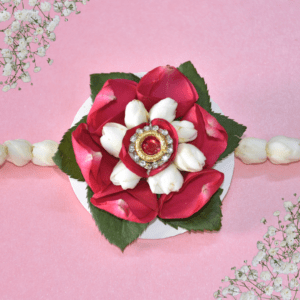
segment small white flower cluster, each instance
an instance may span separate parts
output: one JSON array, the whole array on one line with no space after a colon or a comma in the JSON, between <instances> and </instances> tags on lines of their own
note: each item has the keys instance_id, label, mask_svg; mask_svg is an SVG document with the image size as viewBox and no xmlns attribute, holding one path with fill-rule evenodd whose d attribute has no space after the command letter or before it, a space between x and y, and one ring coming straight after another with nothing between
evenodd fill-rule
<instances>
[{"instance_id":1,"label":"small white flower cluster","mask_svg":"<svg viewBox=\"0 0 300 300\"><path fill-rule=\"evenodd\" d=\"M243 163L248 164L257 164L265 162L268 158L273 164L288 164L294 162L300 161L300 139L286 137L284 136L275 136L268 141L261 139L250 137L245 138L240 141L239 146L235 150L235 156L239 158Z\"/></svg>"},{"instance_id":2,"label":"small white flower cluster","mask_svg":"<svg viewBox=\"0 0 300 300\"><path fill-rule=\"evenodd\" d=\"M206 157L197 147L186 142L193 141L197 136L198 132L190 121L174 121L178 103L170 97L161 100L151 107L149 113L142 102L136 99L129 102L126 106L124 120L125 126L118 123L110 122L106 123L102 130L102 135L100 142L103 148L110 154L119 159L122 146L122 141L128 129L131 129L146 122L150 124L141 128L136 129L135 133L130 137L129 154L135 163L148 170L148 176L151 171L166 163L170 158L173 152L173 139L169 134L168 130L161 128L157 125L151 124L152 120L159 119L170 122L176 130L179 141L177 152L174 161L158 173L148 177L147 181L153 194L167 194L178 191L182 186L184 182L184 178L180 171L189 172L198 172L202 170L205 164ZM110 181L117 186L121 186L123 190L135 188L142 178L134 173L126 167L122 161L120 160L113 170L110 176ZM145 153L137 149L140 147L138 140L145 141L147 136L156 138L160 146L164 144L165 150L161 152L161 156L155 161L146 161ZM204 185L203 192L208 186Z\"/></svg>"},{"instance_id":3,"label":"small white flower cluster","mask_svg":"<svg viewBox=\"0 0 300 300\"><path fill-rule=\"evenodd\" d=\"M52 6L51 2L44 1L32 0L26 1L32 9L24 9L24 5L23 0L0 0L0 24L5 26L0 28L0 32L4 32L4 43L8 46L5 48L0 48L0 72L2 68L2 74L5 78L4 82L0 81L0 85L3 85L2 91L6 92L17 87L19 79L26 83L31 81L30 73L26 71L30 66L30 60L33 65L33 72L37 73L42 69L36 65L36 56L43 57L46 55L46 51L50 46L50 41L56 41L56 36L54 32L60 21L60 17L64 17L66 22L68 17L72 12L81 13L77 9L77 4L81 3L85 5L89 0L77 0L71 1L55 0ZM50 58L47 60L50 66L54 61ZM55 13L50 14L52 8ZM11 21L10 25L6 21Z\"/></svg>"},{"instance_id":4,"label":"small white flower cluster","mask_svg":"<svg viewBox=\"0 0 300 300\"><path fill-rule=\"evenodd\" d=\"M278 218L278 227L272 226L268 226L267 232L263 237L263 241L257 241L258 252L253 259L251 265L244 261L245 265L238 269L236 267L232 268L235 272L234 278L230 278L226 276L223 282L228 282L229 286L220 289L214 293L214 298L218 300L231 297L230 298L242 300L274 299L292 300L299 300L299 291L300 252L298 252L300 244L300 196L295 204L290 201L284 201L284 207L287 213L282 220L279 219L280 211L275 211L274 216ZM264 217L261 222L266 224L266 220ZM294 194L295 198L298 195Z\"/></svg>"}]
</instances>

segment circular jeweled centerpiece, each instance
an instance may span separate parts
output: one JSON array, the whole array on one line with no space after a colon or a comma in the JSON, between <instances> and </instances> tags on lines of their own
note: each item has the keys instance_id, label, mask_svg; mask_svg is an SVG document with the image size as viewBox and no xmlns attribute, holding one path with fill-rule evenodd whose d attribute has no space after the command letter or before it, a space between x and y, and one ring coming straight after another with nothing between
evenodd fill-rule
<instances>
[{"instance_id":1,"label":"circular jeweled centerpiece","mask_svg":"<svg viewBox=\"0 0 300 300\"><path fill-rule=\"evenodd\" d=\"M131 143L129 147L129 151L130 155L134 161L142 167L148 170L155 169L169 160L173 151L173 140L170 136L167 130L162 129L157 126L153 126L149 125L142 128L137 129L135 134L130 137Z\"/></svg>"}]
</instances>

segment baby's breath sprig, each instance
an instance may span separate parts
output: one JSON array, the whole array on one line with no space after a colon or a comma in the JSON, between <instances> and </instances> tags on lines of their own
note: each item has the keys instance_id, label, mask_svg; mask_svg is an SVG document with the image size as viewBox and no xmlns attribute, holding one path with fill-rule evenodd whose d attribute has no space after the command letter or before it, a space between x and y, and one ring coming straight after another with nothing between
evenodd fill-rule
<instances>
[{"instance_id":1,"label":"baby's breath sprig","mask_svg":"<svg viewBox=\"0 0 300 300\"><path fill-rule=\"evenodd\" d=\"M90 0L78 0L70 1L56 0L51 3L46 1L32 0L24 1L26 0L0 0L0 23L6 24L0 30L4 35L4 42L7 46L4 48L0 48L0 68L3 76L7 78L0 83L2 87L2 91L6 92L17 87L18 81L22 81L26 83L31 81L31 77L29 72L30 64L32 64L32 70L36 73L42 69L37 65L37 58L46 56L46 52L50 46L50 43L56 41L56 36L54 31L60 22L61 18L68 22L67 17L73 13L78 14L80 13L77 7L78 2L84 5ZM52 59L48 58L47 61L50 66L53 62ZM12 19L11 23L7 22ZM20 86L18 89L21 90Z\"/></svg>"},{"instance_id":2,"label":"baby's breath sprig","mask_svg":"<svg viewBox=\"0 0 300 300\"><path fill-rule=\"evenodd\" d=\"M233 266L234 278L226 276L222 281L230 284L225 288L221 287L214 294L214 299L221 300L227 298L242 300L251 300L266 299L275 300L279 299L288 300L299 300L299 270L298 265L300 262L300 252L298 252L300 240L300 230L299 226L300 214L300 197L297 197L297 204L290 201L283 201L286 214L281 221L280 216L280 211L275 211L273 215L277 218L277 227L269 225L267 231L262 240L257 242L258 253L254 257L250 265L246 260L240 270ZM264 217L260 222L266 225L267 221ZM298 195L294 194L295 198Z\"/></svg>"}]
</instances>

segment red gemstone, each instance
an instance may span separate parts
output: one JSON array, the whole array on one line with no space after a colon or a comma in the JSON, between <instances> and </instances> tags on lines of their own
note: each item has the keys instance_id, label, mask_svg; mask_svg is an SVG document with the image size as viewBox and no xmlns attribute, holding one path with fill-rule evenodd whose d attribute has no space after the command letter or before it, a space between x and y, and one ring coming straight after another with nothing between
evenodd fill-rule
<instances>
[{"instance_id":1,"label":"red gemstone","mask_svg":"<svg viewBox=\"0 0 300 300\"><path fill-rule=\"evenodd\" d=\"M161 148L160 142L156 137L152 136L147 136L149 137L146 137L142 144L142 150L148 155L154 155L160 152Z\"/></svg>"}]
</instances>

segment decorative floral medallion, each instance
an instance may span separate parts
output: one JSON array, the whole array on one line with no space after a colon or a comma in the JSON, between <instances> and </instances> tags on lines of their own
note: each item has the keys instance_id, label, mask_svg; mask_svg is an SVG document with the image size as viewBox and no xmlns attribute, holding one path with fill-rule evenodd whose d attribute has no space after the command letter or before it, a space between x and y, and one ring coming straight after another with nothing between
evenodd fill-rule
<instances>
[{"instance_id":1,"label":"decorative floral medallion","mask_svg":"<svg viewBox=\"0 0 300 300\"><path fill-rule=\"evenodd\" d=\"M149 171L148 172L149 174L151 169L155 169L163 164L169 160L173 151L173 140L169 134L168 131L160 128L157 125L152 127L150 123L142 129L140 128L137 129L135 134L130 138L131 143L129 147L129 153L133 160L138 164Z\"/></svg>"},{"instance_id":2,"label":"decorative floral medallion","mask_svg":"<svg viewBox=\"0 0 300 300\"><path fill-rule=\"evenodd\" d=\"M222 192L221 185L224 179L224 174L212 168L219 161L232 153L237 146L244 131L245 127L226 117L213 112L204 80L197 73L191 62L186 62L177 69L171 66L157 67L141 78L129 73L91 74L91 86L93 105L88 115L66 133L54 158L57 165L71 177L88 183L88 199L91 212L99 229L109 241L122 249L142 234L152 220L156 218L175 228L180 227L187 230L219 230L221 226L220 196Z\"/></svg>"}]
</instances>

